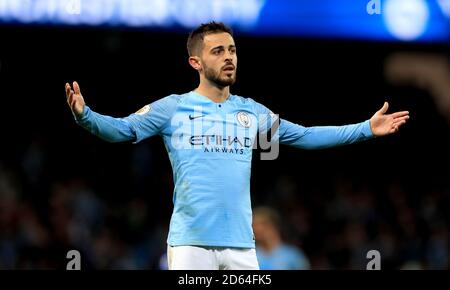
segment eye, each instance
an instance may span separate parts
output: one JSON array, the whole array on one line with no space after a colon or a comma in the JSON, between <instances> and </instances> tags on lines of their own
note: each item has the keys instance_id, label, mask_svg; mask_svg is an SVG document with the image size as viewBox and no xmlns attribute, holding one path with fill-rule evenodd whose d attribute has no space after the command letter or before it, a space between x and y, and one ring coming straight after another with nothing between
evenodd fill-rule
<instances>
[{"instance_id":1,"label":"eye","mask_svg":"<svg viewBox=\"0 0 450 290\"><path fill-rule=\"evenodd\" d=\"M236 48L232 48L229 50L231 54L235 54L236 52Z\"/></svg>"}]
</instances>

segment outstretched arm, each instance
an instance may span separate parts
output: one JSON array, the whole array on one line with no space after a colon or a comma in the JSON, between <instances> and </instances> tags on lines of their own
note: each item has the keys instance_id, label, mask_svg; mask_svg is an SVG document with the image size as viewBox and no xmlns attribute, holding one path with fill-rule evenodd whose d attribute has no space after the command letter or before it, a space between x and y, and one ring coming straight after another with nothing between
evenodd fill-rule
<instances>
[{"instance_id":1,"label":"outstretched arm","mask_svg":"<svg viewBox=\"0 0 450 290\"><path fill-rule=\"evenodd\" d=\"M136 140L136 133L130 122L122 118L115 118L99 114L93 111L86 105L83 97L81 94L80 88L77 82L73 82L73 91L69 83L65 85L67 101L71 109L77 123L78 124L93 134L109 142L114 142L131 141Z\"/></svg>"},{"instance_id":2,"label":"outstretched arm","mask_svg":"<svg viewBox=\"0 0 450 290\"><path fill-rule=\"evenodd\" d=\"M168 124L177 108L180 98L178 95L171 95L157 100L152 103L145 106L135 113L123 118L115 118L99 114L91 110L85 103L80 91L79 85L74 81L73 86L74 90L72 90L69 84L66 84L66 94L68 103L78 124L93 134L107 141L112 142L133 141L133 143L137 143L146 138L159 134L167 133L165 130L169 128Z\"/></svg>"},{"instance_id":3,"label":"outstretched arm","mask_svg":"<svg viewBox=\"0 0 450 290\"><path fill-rule=\"evenodd\" d=\"M337 146L349 144L369 139L374 136L370 127L370 121L368 120L364 122L355 124L340 126L324 126L304 127L282 119L280 122L279 131L279 143L304 149L320 149Z\"/></svg>"},{"instance_id":4,"label":"outstretched arm","mask_svg":"<svg viewBox=\"0 0 450 290\"><path fill-rule=\"evenodd\" d=\"M349 144L369 139L375 137L383 136L397 132L402 125L409 119L409 112L406 111L387 114L388 104L386 101L382 108L374 114L370 120L355 124L340 126L327 126L305 127L289 122L285 120L281 120L279 130L279 139L280 143L306 149L318 149Z\"/></svg>"}]
</instances>

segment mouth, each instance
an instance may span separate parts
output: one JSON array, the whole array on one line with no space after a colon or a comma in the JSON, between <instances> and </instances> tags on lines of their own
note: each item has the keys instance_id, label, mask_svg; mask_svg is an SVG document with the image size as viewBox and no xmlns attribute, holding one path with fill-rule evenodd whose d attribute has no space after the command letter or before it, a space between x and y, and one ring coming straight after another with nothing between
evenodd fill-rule
<instances>
[{"instance_id":1,"label":"mouth","mask_svg":"<svg viewBox=\"0 0 450 290\"><path fill-rule=\"evenodd\" d=\"M226 65L222 70L226 72L233 72L235 70L235 66L233 65Z\"/></svg>"}]
</instances>

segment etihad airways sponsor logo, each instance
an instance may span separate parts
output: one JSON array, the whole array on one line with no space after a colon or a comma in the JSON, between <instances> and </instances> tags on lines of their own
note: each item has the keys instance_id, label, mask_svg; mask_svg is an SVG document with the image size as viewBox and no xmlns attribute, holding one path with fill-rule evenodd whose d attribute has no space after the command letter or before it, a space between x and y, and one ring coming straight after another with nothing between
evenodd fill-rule
<instances>
[{"instance_id":1,"label":"etihad airways sponsor logo","mask_svg":"<svg viewBox=\"0 0 450 290\"><path fill-rule=\"evenodd\" d=\"M190 137L189 141L192 146L200 146L203 148L203 152L208 153L226 153L237 154L241 155L245 153L244 149L252 147L252 142L251 138L247 137L230 136L214 135L198 135Z\"/></svg>"},{"instance_id":2,"label":"etihad airways sponsor logo","mask_svg":"<svg viewBox=\"0 0 450 290\"><path fill-rule=\"evenodd\" d=\"M198 135L194 136L190 136L190 144L193 145L205 145L209 146L210 145L217 145L219 146L223 145L228 146L236 145L240 147L244 147L248 148L252 147L252 145L251 138L247 137L228 136L214 135Z\"/></svg>"}]
</instances>

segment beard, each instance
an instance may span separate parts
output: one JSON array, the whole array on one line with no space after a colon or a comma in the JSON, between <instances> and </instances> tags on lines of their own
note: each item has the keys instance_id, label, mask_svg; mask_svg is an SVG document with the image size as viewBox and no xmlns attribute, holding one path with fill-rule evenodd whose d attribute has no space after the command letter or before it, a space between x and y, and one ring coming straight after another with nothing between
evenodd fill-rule
<instances>
[{"instance_id":1,"label":"beard","mask_svg":"<svg viewBox=\"0 0 450 290\"><path fill-rule=\"evenodd\" d=\"M216 85L220 87L224 87L229 86L234 84L236 79L236 69L231 77L225 76L221 76L222 69L217 74L212 68L206 67L205 70L205 78Z\"/></svg>"}]
</instances>

